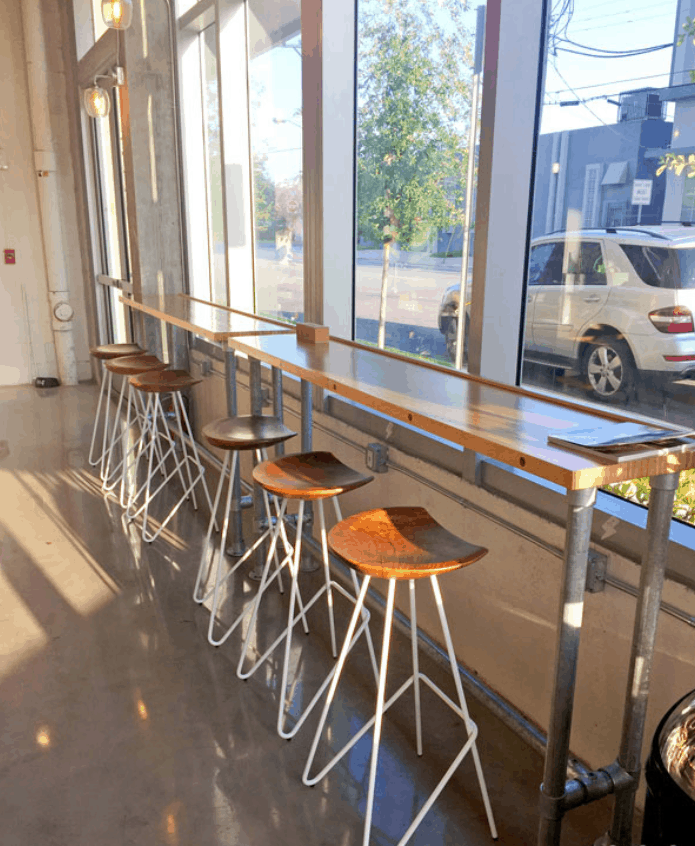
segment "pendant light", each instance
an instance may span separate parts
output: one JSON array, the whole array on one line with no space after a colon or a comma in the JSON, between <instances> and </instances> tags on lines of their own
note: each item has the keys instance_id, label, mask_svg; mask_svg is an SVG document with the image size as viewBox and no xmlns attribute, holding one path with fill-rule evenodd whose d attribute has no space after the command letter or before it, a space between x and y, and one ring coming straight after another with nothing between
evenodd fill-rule
<instances>
[{"instance_id":1,"label":"pendant light","mask_svg":"<svg viewBox=\"0 0 695 846\"><path fill-rule=\"evenodd\" d=\"M132 0L102 0L101 7L103 21L107 27L119 30L124 30L128 28L132 22L133 12Z\"/></svg>"}]
</instances>

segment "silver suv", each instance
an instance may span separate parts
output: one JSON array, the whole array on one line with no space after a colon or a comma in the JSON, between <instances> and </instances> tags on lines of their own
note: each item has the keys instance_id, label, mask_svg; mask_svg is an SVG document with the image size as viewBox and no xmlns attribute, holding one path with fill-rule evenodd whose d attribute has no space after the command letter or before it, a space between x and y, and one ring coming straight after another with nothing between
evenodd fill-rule
<instances>
[{"instance_id":1,"label":"silver suv","mask_svg":"<svg viewBox=\"0 0 695 846\"><path fill-rule=\"evenodd\" d=\"M532 241L528 274L524 351L525 361L574 368L583 375L596 398L611 399L630 392L638 372L665 381L695 373L695 235L683 224L635 228L613 228L553 233ZM452 355L458 309L458 292L455 285L445 292L439 315L439 325Z\"/></svg>"}]
</instances>

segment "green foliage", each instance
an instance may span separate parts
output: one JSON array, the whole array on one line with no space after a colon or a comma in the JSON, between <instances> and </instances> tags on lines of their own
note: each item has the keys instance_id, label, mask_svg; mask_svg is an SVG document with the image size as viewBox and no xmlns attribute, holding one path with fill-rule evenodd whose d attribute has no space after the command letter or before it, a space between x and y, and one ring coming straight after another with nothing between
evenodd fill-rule
<instances>
[{"instance_id":1,"label":"green foliage","mask_svg":"<svg viewBox=\"0 0 695 846\"><path fill-rule=\"evenodd\" d=\"M267 165L267 156L255 154L253 162L254 190L254 216L258 240L273 240L276 231L285 230L289 231L294 235L298 230L302 216L302 188L300 176L290 181L275 183L268 172Z\"/></svg>"},{"instance_id":2,"label":"green foliage","mask_svg":"<svg viewBox=\"0 0 695 846\"><path fill-rule=\"evenodd\" d=\"M675 497L673 513L675 517L691 524L695 525L695 469L681 473L680 482ZM648 505L651 489L647 477L626 482L605 486L605 490L642 505Z\"/></svg>"},{"instance_id":3,"label":"green foliage","mask_svg":"<svg viewBox=\"0 0 695 846\"><path fill-rule=\"evenodd\" d=\"M258 230L269 231L272 227L274 218L275 196L275 187L267 168L267 156L254 154L253 161L254 195L254 216L255 224Z\"/></svg>"},{"instance_id":4,"label":"green foliage","mask_svg":"<svg viewBox=\"0 0 695 846\"><path fill-rule=\"evenodd\" d=\"M657 176L661 175L664 171L669 170L680 176L685 172L686 178L695 178L695 155L690 153L687 157L681 154L668 153L661 157L659 162L660 166L656 171Z\"/></svg>"},{"instance_id":5,"label":"green foliage","mask_svg":"<svg viewBox=\"0 0 695 846\"><path fill-rule=\"evenodd\" d=\"M367 240L384 243L396 242L406 250L434 228L442 228L461 223L466 161L464 124L468 114L469 38L460 21L465 5L461 0L442 0L437 6L412 0L364 0L358 80L358 137L357 141L358 233Z\"/></svg>"}]
</instances>

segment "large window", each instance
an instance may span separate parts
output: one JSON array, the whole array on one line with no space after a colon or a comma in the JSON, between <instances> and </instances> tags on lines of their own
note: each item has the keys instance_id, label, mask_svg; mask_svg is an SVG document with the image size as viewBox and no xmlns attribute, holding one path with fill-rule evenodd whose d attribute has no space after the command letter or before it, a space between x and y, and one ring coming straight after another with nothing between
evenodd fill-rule
<instances>
[{"instance_id":1,"label":"large window","mask_svg":"<svg viewBox=\"0 0 695 846\"><path fill-rule=\"evenodd\" d=\"M537 152L523 355L523 381L688 425L692 419L691 406L678 382L695 372L695 299L668 268L689 267L695 254L695 239L680 225L663 223L668 176L657 176L658 156L653 152L672 145L673 112L660 89L669 87L678 2L671 0L635 13L631 6L611 5L609 14L591 0L553 6L546 50L545 87ZM548 259L544 274L540 259ZM554 243L552 258L545 255Z\"/></svg>"},{"instance_id":2,"label":"large window","mask_svg":"<svg viewBox=\"0 0 695 846\"><path fill-rule=\"evenodd\" d=\"M110 93L112 103L111 114L106 118L89 121L93 141L92 158L93 195L96 207L93 211L98 222L97 243L97 272L115 280L130 281L126 195L123 174L123 140L121 127L120 92L114 88ZM98 286L98 295L104 298L102 336L117 343L129 340L129 315L120 300L118 288Z\"/></svg>"},{"instance_id":3,"label":"large window","mask_svg":"<svg viewBox=\"0 0 695 846\"><path fill-rule=\"evenodd\" d=\"M545 85L537 150L526 295L522 378L525 383L601 403L622 412L633 412L691 427L695 402L695 234L678 219L688 220L688 193L673 184L674 174L657 174L660 153L679 148L681 131L672 131L685 104L669 93L690 80L677 55L681 48L673 41L681 5L675 0L637 10L621 3L604 8L589 0L554 5L550 16L544 73ZM676 515L692 521L692 473L687 473L676 499ZM615 492L646 505L649 495L647 479L612 487Z\"/></svg>"},{"instance_id":4,"label":"large window","mask_svg":"<svg viewBox=\"0 0 695 846\"><path fill-rule=\"evenodd\" d=\"M476 142L469 129L476 126L479 59L475 68L476 16L457 0L359 0L358 9L357 90L355 316L355 336L358 340L447 363L455 360L460 293L469 302L472 261ZM482 26L477 35L482 49ZM465 344L462 330L459 345Z\"/></svg>"},{"instance_id":5,"label":"large window","mask_svg":"<svg viewBox=\"0 0 695 846\"><path fill-rule=\"evenodd\" d=\"M249 0L248 9L249 75L253 203L255 283L256 312L293 321L301 319L303 312L303 212L302 159L302 75L299 1L269 4L260 0Z\"/></svg>"},{"instance_id":6,"label":"large window","mask_svg":"<svg viewBox=\"0 0 695 846\"><path fill-rule=\"evenodd\" d=\"M224 210L222 190L221 134L217 63L217 29L214 23L208 24L209 13L191 23L181 36L181 80L184 120L185 173L190 293L196 297L226 305L228 301L227 278L225 259Z\"/></svg>"}]
</instances>

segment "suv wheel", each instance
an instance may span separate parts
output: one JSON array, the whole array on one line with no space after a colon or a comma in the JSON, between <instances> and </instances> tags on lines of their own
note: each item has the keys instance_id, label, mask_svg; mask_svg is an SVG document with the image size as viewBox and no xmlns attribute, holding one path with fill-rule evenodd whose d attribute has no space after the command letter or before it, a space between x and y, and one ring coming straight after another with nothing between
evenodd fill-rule
<instances>
[{"instance_id":1,"label":"suv wheel","mask_svg":"<svg viewBox=\"0 0 695 846\"><path fill-rule=\"evenodd\" d=\"M600 399L611 400L622 394L628 397L634 383L635 369L631 352L626 342L617 338L603 337L595 340L586 350L583 360L583 374L588 382L593 394Z\"/></svg>"},{"instance_id":2,"label":"suv wheel","mask_svg":"<svg viewBox=\"0 0 695 846\"><path fill-rule=\"evenodd\" d=\"M455 362L456 354L456 343L457 327L458 317L451 317L448 322L445 334L446 350L450 361ZM465 331L464 338L463 363L467 362L468 354L468 333L470 325L470 318L466 315Z\"/></svg>"}]
</instances>

